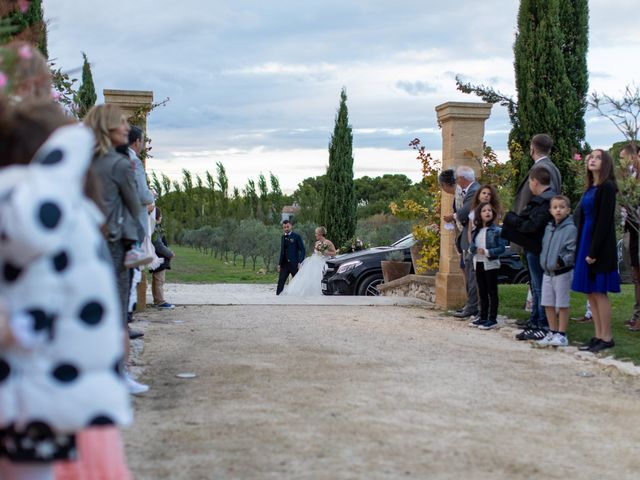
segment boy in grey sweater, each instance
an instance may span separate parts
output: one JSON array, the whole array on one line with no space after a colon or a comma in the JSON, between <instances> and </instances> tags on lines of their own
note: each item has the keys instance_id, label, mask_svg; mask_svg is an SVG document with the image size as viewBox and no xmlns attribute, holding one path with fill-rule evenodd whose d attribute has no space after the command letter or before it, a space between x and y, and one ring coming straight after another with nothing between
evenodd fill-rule
<instances>
[{"instance_id":1,"label":"boy in grey sweater","mask_svg":"<svg viewBox=\"0 0 640 480\"><path fill-rule=\"evenodd\" d=\"M550 201L550 212L553 218L546 227L542 245L542 251L540 257L540 264L543 270L541 305L544 306L549 325L549 331L543 339L538 341L539 346L568 346L568 340L566 334L569 316L570 291L575 259L577 231L571 216L570 201L566 196L556 195Z\"/></svg>"}]
</instances>

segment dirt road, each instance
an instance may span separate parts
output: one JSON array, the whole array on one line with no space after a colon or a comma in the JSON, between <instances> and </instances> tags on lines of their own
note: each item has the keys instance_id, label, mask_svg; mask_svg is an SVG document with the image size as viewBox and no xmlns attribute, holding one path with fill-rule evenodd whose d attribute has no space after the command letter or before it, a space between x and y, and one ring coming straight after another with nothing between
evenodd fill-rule
<instances>
[{"instance_id":1,"label":"dirt road","mask_svg":"<svg viewBox=\"0 0 640 480\"><path fill-rule=\"evenodd\" d=\"M640 381L565 353L535 349L513 340L510 330L483 332L419 307L193 306L143 314L145 345L139 361L144 370L141 380L152 387L149 393L135 399L136 423L125 435L130 465L137 479L500 479L640 479ZM195 379L176 378L179 372L194 372Z\"/></svg>"}]
</instances>

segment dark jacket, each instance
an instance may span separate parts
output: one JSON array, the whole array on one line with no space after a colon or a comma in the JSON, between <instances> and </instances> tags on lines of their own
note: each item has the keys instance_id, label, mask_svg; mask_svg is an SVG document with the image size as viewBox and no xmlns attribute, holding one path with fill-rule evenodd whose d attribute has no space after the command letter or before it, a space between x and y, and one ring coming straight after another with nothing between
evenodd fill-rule
<instances>
[{"instance_id":1,"label":"dark jacket","mask_svg":"<svg viewBox=\"0 0 640 480\"><path fill-rule=\"evenodd\" d=\"M304 261L305 257L305 249L303 241L300 235L292 231L288 236L283 235L281 239L281 245L279 263L280 266L285 266L288 262L296 271L298 265Z\"/></svg>"},{"instance_id":2,"label":"dark jacket","mask_svg":"<svg viewBox=\"0 0 640 480\"><path fill-rule=\"evenodd\" d=\"M542 249L542 242L546 225L552 219L549 209L550 200L556 193L550 188L540 195L532 197L526 207L519 215L512 211L508 212L505 217L503 222L502 237L521 246L527 251L540 254Z\"/></svg>"},{"instance_id":3,"label":"dark jacket","mask_svg":"<svg viewBox=\"0 0 640 480\"><path fill-rule=\"evenodd\" d=\"M458 239L455 240L460 252L468 250L469 244L468 238L469 220L469 214L473 209L473 199L477 190L480 188L480 184L476 181L475 181L467 187L463 202L463 206L456 211L456 219L463 227L463 228L459 235Z\"/></svg>"},{"instance_id":4,"label":"dark jacket","mask_svg":"<svg viewBox=\"0 0 640 480\"><path fill-rule=\"evenodd\" d=\"M104 155L96 158L93 162L94 172L101 187L101 199L102 209L106 216L107 240L113 242L125 239L137 242L142 242L144 238L144 229L138 220L142 208L139 200L135 181L134 172L131 166L130 159L112 149Z\"/></svg>"},{"instance_id":5,"label":"dark jacket","mask_svg":"<svg viewBox=\"0 0 640 480\"><path fill-rule=\"evenodd\" d=\"M490 260L499 258L502 253L506 250L506 240L501 237L501 228L493 224L487 227L486 236L486 244L487 256ZM470 252L475 255L477 251L476 238L481 228L476 228L472 234L472 242L469 247Z\"/></svg>"},{"instance_id":6,"label":"dark jacket","mask_svg":"<svg viewBox=\"0 0 640 480\"><path fill-rule=\"evenodd\" d=\"M162 264L156 269L150 271L153 273L171 269L170 263L171 259L174 255L172 251L168 247L168 243L164 234L164 232L160 224L157 224L151 238L153 247L154 247L156 255L164 260Z\"/></svg>"},{"instance_id":7,"label":"dark jacket","mask_svg":"<svg viewBox=\"0 0 640 480\"><path fill-rule=\"evenodd\" d=\"M613 181L607 181L596 188L595 197L593 226L591 233L591 239L588 251L588 256L597 260L593 264L588 266L590 275L598 273L607 273L617 269L617 254L615 228L615 215L617 187ZM579 246L584 222L584 213L582 208L577 208L576 215L578 234L577 243ZM582 198L579 205L581 206ZM577 259L581 261L585 259Z\"/></svg>"},{"instance_id":8,"label":"dark jacket","mask_svg":"<svg viewBox=\"0 0 640 480\"><path fill-rule=\"evenodd\" d=\"M571 216L569 216L560 223L557 226L554 219L546 226L540 258L540 263L543 270L547 275L558 275L572 270L575 264L576 243L577 237L577 230Z\"/></svg>"},{"instance_id":9,"label":"dark jacket","mask_svg":"<svg viewBox=\"0 0 640 480\"><path fill-rule=\"evenodd\" d=\"M562 181L560 172L554 163L547 157L542 157L530 168L529 172L535 168L542 167L546 169L550 173L551 179L550 189L556 194L560 194L561 192ZM528 183L529 173L528 173L519 186L514 197L513 206L513 211L517 214L522 213L531 200L533 196Z\"/></svg>"}]
</instances>

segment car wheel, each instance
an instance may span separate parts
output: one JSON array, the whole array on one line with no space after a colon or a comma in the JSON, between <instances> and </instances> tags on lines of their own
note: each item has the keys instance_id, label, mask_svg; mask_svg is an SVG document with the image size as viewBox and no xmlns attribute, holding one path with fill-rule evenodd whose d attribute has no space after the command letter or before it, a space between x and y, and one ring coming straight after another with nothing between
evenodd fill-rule
<instances>
[{"instance_id":1,"label":"car wheel","mask_svg":"<svg viewBox=\"0 0 640 480\"><path fill-rule=\"evenodd\" d=\"M368 276L363 279L358 288L358 295L367 296L378 296L379 294L377 286L383 283L383 277L381 273L377 274L373 274Z\"/></svg>"},{"instance_id":2,"label":"car wheel","mask_svg":"<svg viewBox=\"0 0 640 480\"><path fill-rule=\"evenodd\" d=\"M529 275L527 271L522 271L517 273L513 281L513 284L525 284L529 282Z\"/></svg>"}]
</instances>

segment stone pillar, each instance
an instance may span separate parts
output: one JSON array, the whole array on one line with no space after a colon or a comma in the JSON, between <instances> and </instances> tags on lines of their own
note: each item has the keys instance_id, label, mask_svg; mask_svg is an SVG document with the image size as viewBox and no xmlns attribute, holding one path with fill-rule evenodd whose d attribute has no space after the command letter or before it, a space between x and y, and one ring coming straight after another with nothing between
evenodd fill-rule
<instances>
[{"instance_id":1,"label":"stone pillar","mask_svg":"<svg viewBox=\"0 0 640 480\"><path fill-rule=\"evenodd\" d=\"M153 102L153 91L122 90L104 89L103 93L106 104L114 104L119 106L127 117L132 117L142 108L150 108ZM137 288L137 312L144 311L146 307L147 278L143 271L142 279ZM145 115L141 121L135 123L146 132L147 128L146 119ZM142 159L143 163L146 169L145 159Z\"/></svg>"},{"instance_id":2,"label":"stone pillar","mask_svg":"<svg viewBox=\"0 0 640 480\"><path fill-rule=\"evenodd\" d=\"M446 169L466 165L472 167L478 176L482 167L476 158L482 158L483 150L484 127L485 121L489 118L492 105L487 103L463 102L447 102L436 107L437 117L442 130L443 145L442 150L442 168ZM440 267L436 277L436 303L439 307L448 309L462 307L466 300L466 292L464 278L459 265L460 260L455 247L456 230L444 230L444 222L441 217ZM442 191L442 215L452 214L453 196Z\"/></svg>"}]
</instances>

